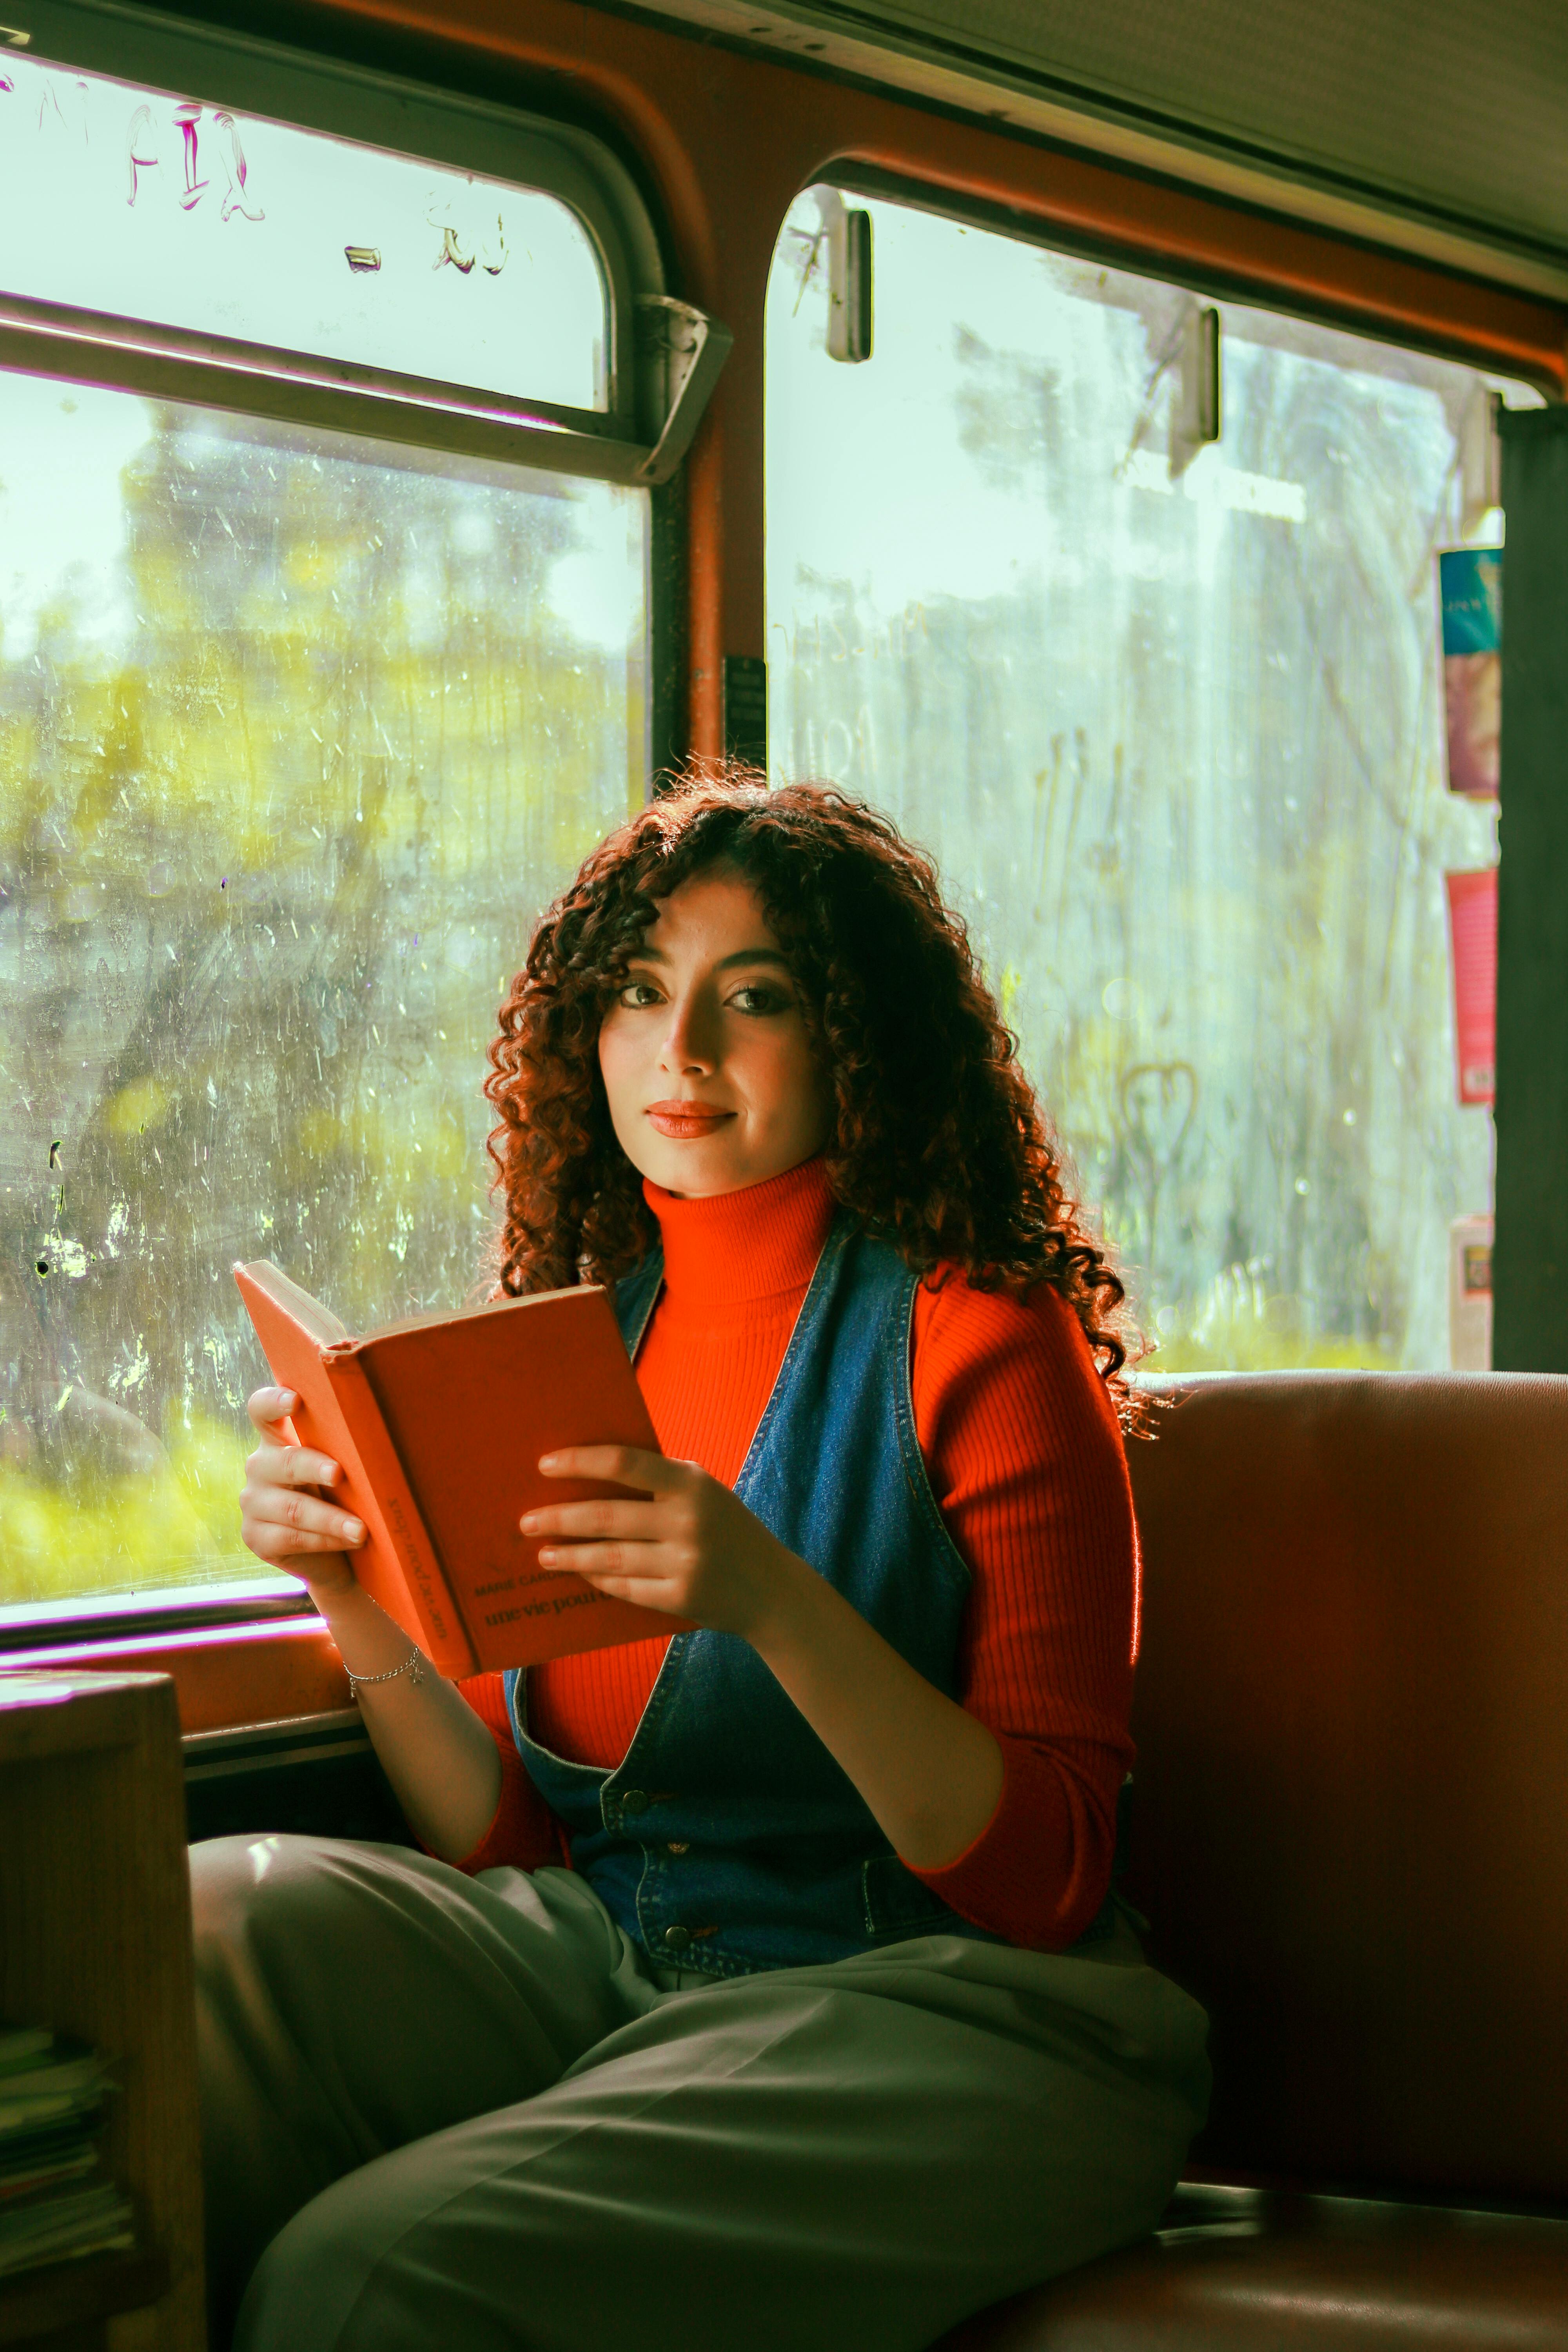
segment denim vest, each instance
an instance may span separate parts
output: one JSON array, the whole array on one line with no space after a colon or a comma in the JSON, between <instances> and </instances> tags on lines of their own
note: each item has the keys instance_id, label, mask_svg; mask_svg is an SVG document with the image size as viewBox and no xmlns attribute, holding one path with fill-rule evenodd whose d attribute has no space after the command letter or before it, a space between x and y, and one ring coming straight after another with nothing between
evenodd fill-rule
<instances>
[{"instance_id":1,"label":"denim vest","mask_svg":"<svg viewBox=\"0 0 1568 2352\"><path fill-rule=\"evenodd\" d=\"M528 1773L566 1831L572 1859L626 1932L652 1958L721 1977L835 1960L904 1938L939 1932L1003 1942L961 1917L902 1865L852 1783L748 1643L735 1635L701 1630L674 1636L624 1761L613 1770L566 1761L528 1738L525 1674L507 1675L508 1708ZM864 1237L840 1218L829 1235L734 1492L788 1549L805 1559L933 1685L955 1696L960 1629L970 1578L936 1507L916 1437L910 1380L911 1316L918 1278L889 1244ZM617 1286L616 1312L633 1357L662 1286L662 1257L657 1252Z\"/></svg>"}]
</instances>

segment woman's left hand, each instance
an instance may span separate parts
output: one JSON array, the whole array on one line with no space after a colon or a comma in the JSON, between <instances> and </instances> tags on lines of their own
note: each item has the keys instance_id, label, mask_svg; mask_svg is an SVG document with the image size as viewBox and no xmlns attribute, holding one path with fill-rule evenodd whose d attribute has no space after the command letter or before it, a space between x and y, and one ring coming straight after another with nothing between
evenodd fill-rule
<instances>
[{"instance_id":1,"label":"woman's left hand","mask_svg":"<svg viewBox=\"0 0 1568 2352\"><path fill-rule=\"evenodd\" d=\"M591 1479L642 1491L641 1495L544 1507L521 1517L523 1534L544 1539L539 1557L545 1570L579 1573L601 1591L750 1642L805 1720L853 1781L897 1852L916 1868L942 1868L971 1844L994 1812L1005 1780L1002 1750L990 1729L923 1677L827 1581L778 1541L728 1488L696 1465L626 1446L569 1448L542 1457L540 1467L549 1476Z\"/></svg>"},{"instance_id":2,"label":"woman's left hand","mask_svg":"<svg viewBox=\"0 0 1568 2352\"><path fill-rule=\"evenodd\" d=\"M598 1480L642 1491L642 1496L566 1503L531 1510L520 1521L524 1536L543 1539L538 1559L546 1571L577 1573L604 1593L757 1643L788 1608L791 1594L812 1571L773 1536L728 1487L696 1465L623 1445L574 1447L542 1456L539 1467L548 1476Z\"/></svg>"}]
</instances>

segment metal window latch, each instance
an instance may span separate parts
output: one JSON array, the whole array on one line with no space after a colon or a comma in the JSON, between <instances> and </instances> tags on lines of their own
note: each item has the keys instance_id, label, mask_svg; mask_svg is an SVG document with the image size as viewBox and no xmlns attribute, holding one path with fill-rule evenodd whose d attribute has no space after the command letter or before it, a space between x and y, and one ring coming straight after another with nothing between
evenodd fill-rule
<instances>
[{"instance_id":1,"label":"metal window latch","mask_svg":"<svg viewBox=\"0 0 1568 2352\"><path fill-rule=\"evenodd\" d=\"M872 357L874 310L871 215L863 209L847 207L838 188L825 184L812 189L821 225L811 242L806 276L816 275L818 252L826 246L828 300L825 341L827 356L838 362L860 364Z\"/></svg>"},{"instance_id":2,"label":"metal window latch","mask_svg":"<svg viewBox=\"0 0 1568 2352\"><path fill-rule=\"evenodd\" d=\"M1192 306L1182 321L1177 358L1178 369L1171 406L1169 468L1173 480L1178 478L1204 446L1219 442L1222 429L1221 386L1222 383L1221 323L1218 308Z\"/></svg>"},{"instance_id":3,"label":"metal window latch","mask_svg":"<svg viewBox=\"0 0 1568 2352\"><path fill-rule=\"evenodd\" d=\"M826 340L829 358L849 363L860 363L871 359L873 341L872 222L868 212L839 205L837 216L828 226L829 262L829 310Z\"/></svg>"},{"instance_id":4,"label":"metal window latch","mask_svg":"<svg viewBox=\"0 0 1568 2352\"><path fill-rule=\"evenodd\" d=\"M1479 382L1461 416L1458 433L1462 535L1468 538L1477 531L1491 510L1501 506L1501 446L1496 424L1496 412L1502 404L1500 395Z\"/></svg>"},{"instance_id":5,"label":"metal window latch","mask_svg":"<svg viewBox=\"0 0 1568 2352\"><path fill-rule=\"evenodd\" d=\"M652 485L668 481L688 450L733 341L731 330L689 304L668 295L641 297L636 305L638 367L646 425L654 445L637 469L637 479Z\"/></svg>"}]
</instances>

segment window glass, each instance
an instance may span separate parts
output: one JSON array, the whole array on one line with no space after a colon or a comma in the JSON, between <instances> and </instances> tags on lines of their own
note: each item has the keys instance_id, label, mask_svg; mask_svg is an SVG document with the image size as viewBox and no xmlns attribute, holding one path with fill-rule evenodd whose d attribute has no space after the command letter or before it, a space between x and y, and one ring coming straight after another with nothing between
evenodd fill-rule
<instances>
[{"instance_id":1,"label":"window glass","mask_svg":"<svg viewBox=\"0 0 1568 2352\"><path fill-rule=\"evenodd\" d=\"M605 292L593 244L577 216L557 197L226 108L0 51L0 271L11 294L586 410L605 405Z\"/></svg>"},{"instance_id":2,"label":"window glass","mask_svg":"<svg viewBox=\"0 0 1568 2352\"><path fill-rule=\"evenodd\" d=\"M1489 385L1468 369L1263 311L1221 303L1222 437L1201 448L1181 439L1181 355L1196 304L1184 291L885 202L873 202L876 341L868 363L836 365L825 352L828 200L805 196L789 217L773 265L767 318L770 761L776 776L826 776L870 798L936 854L1079 1175L1123 1260L1161 1370L1311 1364L1447 1365L1449 1221L1490 1208L1490 1116L1458 1104L1443 876L1495 861L1495 811L1445 790L1435 553L1480 520L1466 508L1466 447L1485 437Z\"/></svg>"},{"instance_id":3,"label":"window glass","mask_svg":"<svg viewBox=\"0 0 1568 2352\"><path fill-rule=\"evenodd\" d=\"M394 453L328 436L14 375L0 375L0 1603L255 1573L236 1532L247 1391L266 1377L228 1272L234 1259L268 1255L356 1327L472 1297L490 1230L480 1083L499 997L521 961L533 913L644 788L646 494L606 485Z\"/></svg>"}]
</instances>

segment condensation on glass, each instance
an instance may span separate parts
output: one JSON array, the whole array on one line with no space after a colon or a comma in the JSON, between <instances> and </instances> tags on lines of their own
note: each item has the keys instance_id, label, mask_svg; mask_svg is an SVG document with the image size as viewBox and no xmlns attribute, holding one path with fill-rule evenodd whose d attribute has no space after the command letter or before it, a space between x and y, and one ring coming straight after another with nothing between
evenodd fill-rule
<instances>
[{"instance_id":1,"label":"condensation on glass","mask_svg":"<svg viewBox=\"0 0 1568 2352\"><path fill-rule=\"evenodd\" d=\"M480 1082L499 999L521 960L533 915L645 787L645 494L603 484L388 453L384 446L11 374L0 380L0 1603L256 1573L237 1536L247 1392L266 1377L229 1275L232 1260L269 1255L353 1326L474 1297L492 1231Z\"/></svg>"},{"instance_id":2,"label":"condensation on glass","mask_svg":"<svg viewBox=\"0 0 1568 2352\"><path fill-rule=\"evenodd\" d=\"M791 214L773 262L767 316L770 761L775 776L826 776L869 797L931 849L972 922L1006 1017L1121 1257L1161 1370L1308 1365L1446 1366L1449 1220L1490 1206L1490 1117L1457 1105L1443 874L1496 859L1495 813L1445 791L1435 551L1486 521L1464 510L1461 446L1483 420L1490 384L1468 369L1260 310L1221 303L1222 437L1208 447L1184 439L1179 383L1194 299L1183 290L877 201L875 360L853 370L826 362L821 206L809 195Z\"/></svg>"},{"instance_id":3,"label":"condensation on glass","mask_svg":"<svg viewBox=\"0 0 1568 2352\"><path fill-rule=\"evenodd\" d=\"M584 410L606 406L606 291L594 244L577 215L556 196L205 102L0 50L0 278L9 294Z\"/></svg>"}]
</instances>

